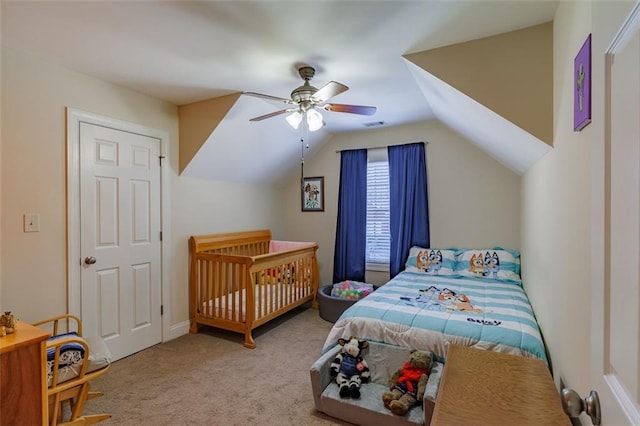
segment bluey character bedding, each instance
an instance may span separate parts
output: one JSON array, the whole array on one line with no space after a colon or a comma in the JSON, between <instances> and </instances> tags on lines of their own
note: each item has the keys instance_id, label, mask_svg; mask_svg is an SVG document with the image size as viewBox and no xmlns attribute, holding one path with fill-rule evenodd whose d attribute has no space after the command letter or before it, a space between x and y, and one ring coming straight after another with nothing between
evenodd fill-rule
<instances>
[{"instance_id":1,"label":"bluey character bedding","mask_svg":"<svg viewBox=\"0 0 640 426\"><path fill-rule=\"evenodd\" d=\"M353 336L370 341L376 341L433 352L441 360L445 360L447 348L450 343L547 360L544 346L533 310L520 280L520 261L518 252L499 248L479 250L463 249L435 249L412 247L404 271L376 291L347 309L334 325L326 339L323 352L334 346L339 337Z\"/></svg>"}]
</instances>

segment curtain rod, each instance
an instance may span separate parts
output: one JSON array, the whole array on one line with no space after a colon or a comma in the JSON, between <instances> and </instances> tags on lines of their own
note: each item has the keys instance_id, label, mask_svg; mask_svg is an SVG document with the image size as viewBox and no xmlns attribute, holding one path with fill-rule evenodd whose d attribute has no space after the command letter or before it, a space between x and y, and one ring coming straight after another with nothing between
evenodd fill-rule
<instances>
[{"instance_id":1,"label":"curtain rod","mask_svg":"<svg viewBox=\"0 0 640 426\"><path fill-rule=\"evenodd\" d=\"M382 146L363 148L355 148L339 150L336 150L336 153L340 153L343 151L351 150L364 149L379 149L386 148L390 146L397 146L409 144L418 143L422 143L426 145L428 145L429 142L411 142L409 143L394 144L392 145Z\"/></svg>"}]
</instances>

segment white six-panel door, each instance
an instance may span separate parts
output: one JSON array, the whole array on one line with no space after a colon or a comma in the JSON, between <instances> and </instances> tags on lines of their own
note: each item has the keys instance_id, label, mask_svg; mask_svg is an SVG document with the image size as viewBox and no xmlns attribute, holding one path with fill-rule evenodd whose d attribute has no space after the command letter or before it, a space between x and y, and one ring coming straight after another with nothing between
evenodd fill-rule
<instances>
[{"instance_id":1,"label":"white six-panel door","mask_svg":"<svg viewBox=\"0 0 640 426\"><path fill-rule=\"evenodd\" d=\"M640 11L638 3L607 51L606 56L605 96L609 98L605 106L606 113L605 140L609 153L605 158L605 266L604 289L600 303L594 304L593 316L595 320L593 324L594 353L592 377L596 377L595 387L599 394L602 408L602 424L606 426L633 424L640 424L640 150L640 30Z\"/></svg>"},{"instance_id":2,"label":"white six-panel door","mask_svg":"<svg viewBox=\"0 0 640 426\"><path fill-rule=\"evenodd\" d=\"M80 123L80 195L81 313L85 335L99 335L106 340L114 361L160 342L162 338L161 316L160 167L160 143L158 139L88 123Z\"/></svg>"}]
</instances>

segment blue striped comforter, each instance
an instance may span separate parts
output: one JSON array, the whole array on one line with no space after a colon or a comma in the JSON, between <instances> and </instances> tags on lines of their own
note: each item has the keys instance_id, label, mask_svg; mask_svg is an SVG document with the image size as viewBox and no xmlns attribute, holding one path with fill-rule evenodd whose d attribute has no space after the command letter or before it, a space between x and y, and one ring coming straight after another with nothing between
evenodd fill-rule
<instances>
[{"instance_id":1,"label":"blue striped comforter","mask_svg":"<svg viewBox=\"0 0 640 426\"><path fill-rule=\"evenodd\" d=\"M323 353L334 346L339 338L353 336L363 339L430 351L439 359L444 360L449 343L542 359L547 362L545 350L538 325L526 293L518 284L487 279L442 277L404 271L386 284L345 310L331 330L324 344Z\"/></svg>"}]
</instances>

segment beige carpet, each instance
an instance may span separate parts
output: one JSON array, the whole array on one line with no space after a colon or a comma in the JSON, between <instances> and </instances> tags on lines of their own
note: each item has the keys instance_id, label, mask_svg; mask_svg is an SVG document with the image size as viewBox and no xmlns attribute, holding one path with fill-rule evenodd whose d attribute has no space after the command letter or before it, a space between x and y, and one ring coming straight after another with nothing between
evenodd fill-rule
<instances>
[{"instance_id":1,"label":"beige carpet","mask_svg":"<svg viewBox=\"0 0 640 426\"><path fill-rule=\"evenodd\" d=\"M254 332L257 348L252 350L243 346L243 335L208 328L202 329L199 334L189 334L168 342L160 344L113 363L109 372L92 383L92 389L102 391L105 396L87 401L86 414L106 412L112 414L112 418L99 424L127 425L348 425L314 410L309 371L311 364L319 357L322 346L332 324L320 318L317 309L299 308L261 327Z\"/></svg>"}]
</instances>

